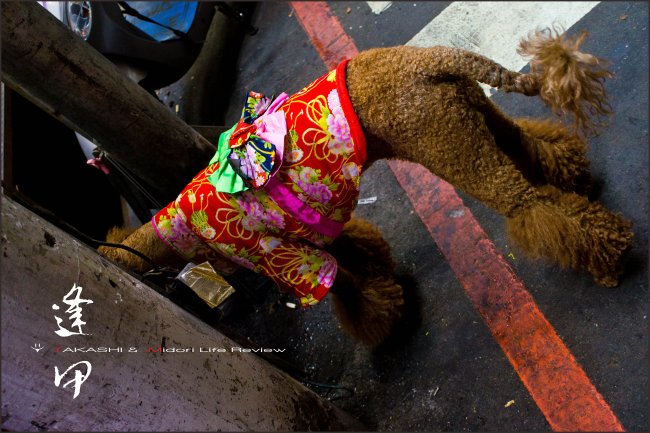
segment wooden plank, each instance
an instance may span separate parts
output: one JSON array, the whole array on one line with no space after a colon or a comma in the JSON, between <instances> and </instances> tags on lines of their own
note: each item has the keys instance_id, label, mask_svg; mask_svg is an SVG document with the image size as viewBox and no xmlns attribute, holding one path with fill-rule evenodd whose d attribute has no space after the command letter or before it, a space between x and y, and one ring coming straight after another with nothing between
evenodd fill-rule
<instances>
[{"instance_id":1,"label":"wooden plank","mask_svg":"<svg viewBox=\"0 0 650 433\"><path fill-rule=\"evenodd\" d=\"M0 234L2 301L2 429L11 431L50 430L77 431L227 431L360 430L362 425L253 353L240 353L235 343L115 266L85 245L6 198L2 197L2 230ZM72 383L65 389L62 385L73 377L71 372L55 386L55 366L61 375L69 367L84 360L93 368L74 399ZM74 328L66 315L63 299L75 285L83 288L79 298L93 301L82 305L82 328ZM61 318L63 327L71 331L80 330L88 335L58 336L55 316ZM67 349L92 348L97 352L74 352ZM195 349L189 352L170 352L171 349ZM169 352L162 353L155 351L164 345ZM112 348L112 352L100 352L98 348ZM266 349L293 350L288 346ZM225 352L201 352L219 348ZM83 372L82 364L72 369ZM37 352L35 344L44 347Z\"/></svg>"},{"instance_id":2,"label":"wooden plank","mask_svg":"<svg viewBox=\"0 0 650 433\"><path fill-rule=\"evenodd\" d=\"M147 182L149 188L162 203L170 202L192 177L207 163L214 153L214 147L152 96L119 72L117 68L97 51L67 29L36 2L4 2L1 6L2 80L13 89L71 128L94 140L116 159Z\"/></svg>"}]
</instances>

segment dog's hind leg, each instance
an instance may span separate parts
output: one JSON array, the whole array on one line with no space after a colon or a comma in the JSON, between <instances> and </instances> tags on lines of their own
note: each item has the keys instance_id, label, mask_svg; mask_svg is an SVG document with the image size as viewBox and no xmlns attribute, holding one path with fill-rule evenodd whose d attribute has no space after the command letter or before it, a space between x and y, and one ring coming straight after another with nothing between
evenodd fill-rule
<instances>
[{"instance_id":1,"label":"dog's hind leg","mask_svg":"<svg viewBox=\"0 0 650 433\"><path fill-rule=\"evenodd\" d=\"M530 256L549 258L566 267L585 269L591 273L599 284L610 287L618 285L621 255L630 247L632 241L631 224L619 216L610 212L598 203L590 203L587 198L571 192L585 174L587 164L580 141L571 141L568 132L565 136L560 129L538 123L529 122L524 128L538 128L535 139L539 165L549 186L533 187L509 157L506 161L503 156L485 157L485 150L499 146L480 125L472 125L473 136L484 144L478 146L479 153L470 161L478 167L470 167L470 172L478 174L473 181L465 178L474 176L465 172L460 180L456 177L447 179L508 216L507 227L509 237ZM559 156L556 151L568 143L578 150L574 155ZM502 197L492 195L496 190ZM562 191L553 185L569 191ZM576 173L569 172L575 167Z\"/></svg>"},{"instance_id":2,"label":"dog's hind leg","mask_svg":"<svg viewBox=\"0 0 650 433\"><path fill-rule=\"evenodd\" d=\"M480 108L485 117L486 124L495 139L497 146L511 158L513 162L526 178L530 182L534 185L552 185L564 191L573 192L583 195L589 195L593 189L594 183L589 171L589 161L586 156L587 146L584 140L576 134L571 132L559 122L548 119L544 120L531 119L527 118L512 119L506 115L489 100Z\"/></svg>"},{"instance_id":3,"label":"dog's hind leg","mask_svg":"<svg viewBox=\"0 0 650 433\"><path fill-rule=\"evenodd\" d=\"M595 184L589 169L590 163L587 157L587 146L584 140L575 133L571 133L568 129L558 122L550 120L541 120L521 118L516 120L517 125L521 128L522 133L535 149L539 166L547 183L564 191L573 192L587 196L593 192Z\"/></svg>"},{"instance_id":4,"label":"dog's hind leg","mask_svg":"<svg viewBox=\"0 0 650 433\"><path fill-rule=\"evenodd\" d=\"M564 267L579 268L589 271L599 284L610 287L618 285L621 255L632 245L631 224L618 215L610 212L599 203L590 203L587 198L572 192L562 191L552 185L556 184L570 190L576 186L577 177L567 173L573 165L569 163L562 164L552 153L554 143L539 140L540 165L549 185L535 187L526 179L510 158L500 154L487 131L479 125L472 125L473 137L482 144L466 150L477 152L473 158L463 155L471 162L467 170L461 176L447 175L447 180L501 212L508 217L507 228L510 238L530 256L550 258ZM495 155L485 155L490 148L494 149ZM438 167L438 163L432 165L434 172ZM463 140L451 142L463 144Z\"/></svg>"},{"instance_id":5,"label":"dog's hind leg","mask_svg":"<svg viewBox=\"0 0 650 433\"><path fill-rule=\"evenodd\" d=\"M507 230L510 238L531 257L545 257L553 259L562 266L583 269L591 273L598 284L608 287L618 286L618 277L622 273L621 260L623 253L631 247L633 240L631 229L631 223L619 215L611 212L598 202L590 202L586 197L573 193L563 192L552 186L548 185L538 188L538 198L536 202L519 210L510 216L507 221Z\"/></svg>"},{"instance_id":6,"label":"dog's hind leg","mask_svg":"<svg viewBox=\"0 0 650 433\"><path fill-rule=\"evenodd\" d=\"M574 193L563 192L552 186L536 186L527 179L513 161L499 146L487 125L482 109L486 102L481 89L472 81L464 80L431 84L425 81L413 82L401 88L402 96L376 101L380 106L367 106L354 102L363 98L358 97L355 78L351 75L348 84L355 109L369 137L379 137L368 142L368 155L374 154L371 147L380 142L385 155L420 163L437 175L504 215L508 218L508 230L514 241L532 257L546 257L564 266L588 270L600 285L615 286L620 272L620 258L632 243L630 223L602 206ZM393 113L393 118L387 126L385 112Z\"/></svg>"}]
</instances>

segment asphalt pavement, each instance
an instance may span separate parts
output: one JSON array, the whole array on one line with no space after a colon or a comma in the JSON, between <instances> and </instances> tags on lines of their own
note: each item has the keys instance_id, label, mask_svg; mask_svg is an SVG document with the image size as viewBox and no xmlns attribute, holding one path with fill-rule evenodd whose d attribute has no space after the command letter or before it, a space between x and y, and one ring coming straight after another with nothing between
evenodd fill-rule
<instances>
[{"instance_id":1,"label":"asphalt pavement","mask_svg":"<svg viewBox=\"0 0 650 433\"><path fill-rule=\"evenodd\" d=\"M593 2L589 5L566 2L581 9L572 16L558 5L551 20L569 20L568 33L590 32L583 50L609 60L615 76L606 82L614 114L601 134L588 140L591 169L602 185L598 201L634 221L635 245L625 260L625 272L617 289L597 287L590 276L524 257L506 238L503 217L458 190L439 196L441 201L455 199L480 230L478 239L461 232L448 235L472 243L463 254L477 254L477 260L494 260L511 283L489 287L526 300L526 308L537 318L532 326L528 317L511 322L504 338L471 298L467 270L451 264L454 253L434 233L408 189L428 187L423 181L404 183L386 161L376 163L363 174L360 199L370 199L357 207L357 215L375 222L390 244L409 300L408 320L393 341L374 349L357 345L339 330L329 299L308 311L286 307L287 298L266 281L250 277L245 305L235 306L219 326L264 347L282 346L288 349L276 363L376 431L539 431L560 430L566 425L586 428L601 419L610 429L648 430L648 29L648 4L644 2ZM493 47L515 51L501 40L550 18L517 10L524 7L543 8L543 3L522 2L474 3L470 6L456 2L309 2L298 8L283 2L261 2L251 17L259 33L244 37L236 64L236 76L223 117L229 126L239 118L245 93L250 89L267 93L295 92L328 70L328 61L341 54L377 47L407 44L424 38L422 29L456 29L449 43L491 53ZM515 117L549 117L549 112L538 99L496 92L491 97L505 112ZM524 326L545 333L537 343L546 346L551 360L528 357L523 341L520 352L513 353L506 340ZM487 24L470 24L481 14L493 14ZM492 25L504 16L508 25ZM316 28L311 27L306 17L316 20ZM334 36L330 46L323 39ZM182 104L193 104L187 97Z\"/></svg>"}]
</instances>

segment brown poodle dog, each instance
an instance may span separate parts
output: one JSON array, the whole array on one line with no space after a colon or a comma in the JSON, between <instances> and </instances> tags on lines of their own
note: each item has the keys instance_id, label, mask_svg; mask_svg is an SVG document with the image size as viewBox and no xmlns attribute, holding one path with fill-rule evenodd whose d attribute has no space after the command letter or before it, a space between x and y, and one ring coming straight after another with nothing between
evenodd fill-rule
<instances>
[{"instance_id":1,"label":"brown poodle dog","mask_svg":"<svg viewBox=\"0 0 650 433\"><path fill-rule=\"evenodd\" d=\"M585 197L591 186L585 144L579 133L596 130L594 118L609 112L602 81L612 75L602 68L599 59L578 50L586 35L571 39L551 30L534 33L520 44L519 53L531 57L531 72L526 74L510 71L483 56L459 49L439 46L429 48L401 47L373 49L361 53L347 64L345 81L351 102L365 135L367 152L366 167L381 158L395 158L420 163L433 173L481 201L506 217L508 234L515 243L530 256L547 258L565 267L586 270L603 286L613 287L618 284L621 256L631 245L633 236L630 222ZM335 305L345 329L362 342L376 345L388 336L402 313L402 289L396 281L389 248L379 231L370 224L353 218L344 226L343 233L326 248L336 259L339 268L332 289ZM507 91L539 96L556 113L573 117L574 127L569 129L552 120L509 119L487 98L476 81ZM141 251L161 265L178 264L180 259L160 241L151 223L145 225L123 240L125 244ZM145 271L150 265L123 250L102 248L104 255L137 271Z\"/></svg>"}]
</instances>

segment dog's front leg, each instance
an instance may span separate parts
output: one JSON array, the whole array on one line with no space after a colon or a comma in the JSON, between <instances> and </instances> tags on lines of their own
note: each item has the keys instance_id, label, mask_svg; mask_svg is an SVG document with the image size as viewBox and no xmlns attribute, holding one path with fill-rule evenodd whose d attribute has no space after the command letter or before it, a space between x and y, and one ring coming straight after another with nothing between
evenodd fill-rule
<instances>
[{"instance_id":1,"label":"dog's front leg","mask_svg":"<svg viewBox=\"0 0 650 433\"><path fill-rule=\"evenodd\" d=\"M395 279L394 263L392 259L389 246L378 229L368 221L354 218L346 224L342 233L327 250L336 258L338 266L337 274L331 291L334 305L343 329L354 338L366 344L377 345L390 336L401 317L404 302L402 286Z\"/></svg>"}]
</instances>

